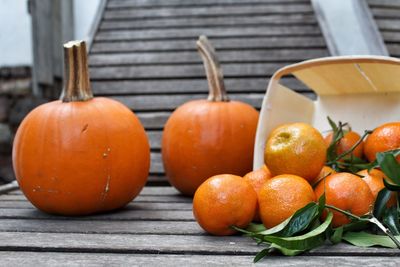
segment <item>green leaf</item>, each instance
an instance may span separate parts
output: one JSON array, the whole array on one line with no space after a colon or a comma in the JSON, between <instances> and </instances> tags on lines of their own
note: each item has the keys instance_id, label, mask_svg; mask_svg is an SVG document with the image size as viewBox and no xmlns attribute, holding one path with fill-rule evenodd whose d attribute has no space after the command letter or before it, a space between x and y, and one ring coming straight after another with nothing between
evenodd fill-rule
<instances>
[{"instance_id":1,"label":"green leaf","mask_svg":"<svg viewBox=\"0 0 400 267\"><path fill-rule=\"evenodd\" d=\"M333 132L337 132L338 130L338 128L335 122L328 116L327 117L328 123L329 123L331 127Z\"/></svg>"},{"instance_id":2,"label":"green leaf","mask_svg":"<svg viewBox=\"0 0 400 267\"><path fill-rule=\"evenodd\" d=\"M387 236L379 235L372 234L364 232L347 232L343 235L342 239L353 245L360 247L364 247L379 246L391 248L397 248L396 244ZM396 236L397 240L400 236Z\"/></svg>"},{"instance_id":3,"label":"green leaf","mask_svg":"<svg viewBox=\"0 0 400 267\"><path fill-rule=\"evenodd\" d=\"M377 218L381 218L381 217L383 213L386 208L386 205L389 199L390 199L391 193L387 188L382 188L384 189L380 190L377 196L374 206L373 215Z\"/></svg>"},{"instance_id":4,"label":"green leaf","mask_svg":"<svg viewBox=\"0 0 400 267\"><path fill-rule=\"evenodd\" d=\"M274 243L272 244L271 244L270 248L276 249L276 250L280 251L283 255L288 256L294 256L302 253L306 250L298 250L288 249L284 247L278 245Z\"/></svg>"},{"instance_id":5,"label":"green leaf","mask_svg":"<svg viewBox=\"0 0 400 267\"><path fill-rule=\"evenodd\" d=\"M318 212L320 216L325 208L326 202L325 187L324 189L324 193L322 194L318 200Z\"/></svg>"},{"instance_id":6,"label":"green leaf","mask_svg":"<svg viewBox=\"0 0 400 267\"><path fill-rule=\"evenodd\" d=\"M400 185L400 165L397 161L394 155L395 151L386 151L388 152L378 153L376 154L377 161L380 166L382 170L386 175L386 176L392 180L394 185Z\"/></svg>"},{"instance_id":7,"label":"green leaf","mask_svg":"<svg viewBox=\"0 0 400 267\"><path fill-rule=\"evenodd\" d=\"M292 235L307 228L307 227L312 220L307 223L306 219L307 216L311 216L315 208L317 208L317 204L312 202L297 211L289 218L280 224L274 227L261 232L257 232L257 234L265 236L266 235L280 235L287 236Z\"/></svg>"},{"instance_id":8,"label":"green leaf","mask_svg":"<svg viewBox=\"0 0 400 267\"><path fill-rule=\"evenodd\" d=\"M268 248L266 248L257 253L254 259L253 260L254 263L256 263L263 258L269 254L269 250L271 249Z\"/></svg>"},{"instance_id":9,"label":"green leaf","mask_svg":"<svg viewBox=\"0 0 400 267\"><path fill-rule=\"evenodd\" d=\"M400 191L400 185L393 184L392 182L385 178L384 177L383 182L386 188L390 190L391 191Z\"/></svg>"},{"instance_id":10,"label":"green leaf","mask_svg":"<svg viewBox=\"0 0 400 267\"><path fill-rule=\"evenodd\" d=\"M303 235L292 237L264 236L264 240L271 243L275 243L275 244L290 250L308 250L316 247L322 245L325 241L325 232L328 228L331 223L333 217L331 212L329 212L327 217L325 221L319 226L313 230Z\"/></svg>"},{"instance_id":11,"label":"green leaf","mask_svg":"<svg viewBox=\"0 0 400 267\"><path fill-rule=\"evenodd\" d=\"M342 226L340 227L339 227L335 229L333 229L333 231L329 238L332 243L335 244L339 243L342 239L343 234L344 230L343 226Z\"/></svg>"},{"instance_id":12,"label":"green leaf","mask_svg":"<svg viewBox=\"0 0 400 267\"><path fill-rule=\"evenodd\" d=\"M289 222L285 228L280 232L279 231L279 236L287 237L292 236L306 229L310 224L310 223L320 216L318 210L319 208L317 204L312 202L296 212L291 218Z\"/></svg>"},{"instance_id":13,"label":"green leaf","mask_svg":"<svg viewBox=\"0 0 400 267\"><path fill-rule=\"evenodd\" d=\"M370 224L370 222L366 221L353 221L343 226L343 232L354 231L360 231L366 229L367 229Z\"/></svg>"},{"instance_id":14,"label":"green leaf","mask_svg":"<svg viewBox=\"0 0 400 267\"><path fill-rule=\"evenodd\" d=\"M262 224L260 224L250 223L246 229L247 231L252 232L260 232L266 230L265 226Z\"/></svg>"},{"instance_id":15,"label":"green leaf","mask_svg":"<svg viewBox=\"0 0 400 267\"><path fill-rule=\"evenodd\" d=\"M393 206L393 207L386 209L384 214L383 217L383 222L389 229L394 235L400 235L400 230L399 215L396 207Z\"/></svg>"},{"instance_id":16,"label":"green leaf","mask_svg":"<svg viewBox=\"0 0 400 267\"><path fill-rule=\"evenodd\" d=\"M276 234L283 230L289 223L292 217L290 217L280 224L276 226L266 230L259 232L257 232L257 234L262 235L271 235Z\"/></svg>"}]
</instances>

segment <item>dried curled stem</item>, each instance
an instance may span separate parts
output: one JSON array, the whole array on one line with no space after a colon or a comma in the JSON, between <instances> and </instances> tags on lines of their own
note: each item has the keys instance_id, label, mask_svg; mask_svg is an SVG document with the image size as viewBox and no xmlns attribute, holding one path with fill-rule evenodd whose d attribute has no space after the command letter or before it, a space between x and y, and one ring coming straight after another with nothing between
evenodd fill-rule
<instances>
[{"instance_id":1,"label":"dried curled stem","mask_svg":"<svg viewBox=\"0 0 400 267\"><path fill-rule=\"evenodd\" d=\"M222 71L214 48L208 40L206 36L203 35L198 38L197 44L197 48L203 60L205 68L209 86L209 92L208 101L229 101L229 98L226 92Z\"/></svg>"},{"instance_id":2,"label":"dried curled stem","mask_svg":"<svg viewBox=\"0 0 400 267\"><path fill-rule=\"evenodd\" d=\"M84 41L70 41L64 45L64 87L60 99L63 102L82 101L86 101L92 99L93 97L90 84L88 67L87 60L87 56L86 45Z\"/></svg>"}]
</instances>

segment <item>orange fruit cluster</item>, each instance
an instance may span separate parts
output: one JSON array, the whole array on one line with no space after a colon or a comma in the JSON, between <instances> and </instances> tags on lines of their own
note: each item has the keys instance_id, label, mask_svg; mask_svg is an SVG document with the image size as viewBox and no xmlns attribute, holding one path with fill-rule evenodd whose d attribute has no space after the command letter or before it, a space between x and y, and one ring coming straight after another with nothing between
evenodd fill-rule
<instances>
[{"instance_id":1,"label":"orange fruit cluster","mask_svg":"<svg viewBox=\"0 0 400 267\"><path fill-rule=\"evenodd\" d=\"M271 228L281 223L291 216L298 210L311 202L315 202L325 192L326 204L352 213L358 216L362 216L370 211L380 190L384 188L383 179L387 178L379 169L363 170L357 173L339 172L325 165L327 161L327 149L332 144L333 133L328 133L324 138L318 130L305 123L294 123L278 126L270 135L265 144L264 156L265 164L262 168L251 172L242 177L231 175L219 175L211 177L199 187L194 196L193 209L196 220L207 232L217 235L229 235L235 232L232 226L243 228L252 221L263 223L266 228ZM394 122L385 124L377 128L363 141L358 133L351 131L344 132L343 137L336 143L334 148L337 155L348 154L345 158L353 156L374 161L376 153L400 148L400 122ZM333 228L349 223L349 219L341 213L333 210ZM387 205L396 205L396 196L393 194ZM343 162L343 158L337 160Z\"/></svg>"}]
</instances>

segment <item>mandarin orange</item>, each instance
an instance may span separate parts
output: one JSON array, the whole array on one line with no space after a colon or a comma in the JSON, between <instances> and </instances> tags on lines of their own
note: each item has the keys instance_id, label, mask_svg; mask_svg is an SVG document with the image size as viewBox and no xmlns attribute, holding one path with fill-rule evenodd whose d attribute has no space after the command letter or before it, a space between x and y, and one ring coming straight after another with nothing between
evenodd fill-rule
<instances>
[{"instance_id":1,"label":"mandarin orange","mask_svg":"<svg viewBox=\"0 0 400 267\"><path fill-rule=\"evenodd\" d=\"M380 126L373 131L367 138L365 142L364 148L364 152L367 158L370 162L375 161L377 153L400 148L400 122L390 122L392 123L387 123ZM400 155L396 158L400 163Z\"/></svg>"},{"instance_id":2,"label":"mandarin orange","mask_svg":"<svg viewBox=\"0 0 400 267\"><path fill-rule=\"evenodd\" d=\"M251 172L247 173L243 178L251 184L258 195L259 191L266 181L268 181L272 177L270 172L267 166L263 165L261 168ZM259 210L259 204L257 203L256 211L253 220L258 222L262 219L260 219Z\"/></svg>"},{"instance_id":3,"label":"mandarin orange","mask_svg":"<svg viewBox=\"0 0 400 267\"><path fill-rule=\"evenodd\" d=\"M373 169L368 172L368 171L369 170L365 169L363 170L358 172L357 174L361 176L362 176L364 182L366 182L370 189L375 199L380 191L385 187L383 181L384 178L386 178L385 174L381 171L377 169ZM396 192L393 192L387 204L388 207L392 206L396 204Z\"/></svg>"},{"instance_id":4,"label":"mandarin orange","mask_svg":"<svg viewBox=\"0 0 400 267\"><path fill-rule=\"evenodd\" d=\"M265 227L270 228L279 224L294 214L299 209L316 199L312 188L308 182L299 176L285 174L274 177L266 182L259 191L258 198L260 209L260 217Z\"/></svg>"},{"instance_id":5,"label":"mandarin orange","mask_svg":"<svg viewBox=\"0 0 400 267\"><path fill-rule=\"evenodd\" d=\"M264 159L273 176L284 174L291 174L300 176L309 181L313 180L320 172L326 160L326 151L327 149L323 138L319 131L314 128L310 125L305 123L293 123L283 125L275 129L270 135L266 143L264 154Z\"/></svg>"},{"instance_id":6,"label":"mandarin orange","mask_svg":"<svg viewBox=\"0 0 400 267\"><path fill-rule=\"evenodd\" d=\"M351 149L361 138L361 136L357 133L353 131L349 131L344 134L344 135L336 145L336 151L337 155L340 155L345 152ZM363 158L364 142L361 142L353 151L351 154L359 158ZM333 134L329 133L324 139L328 147L331 144L333 136Z\"/></svg>"},{"instance_id":7,"label":"mandarin orange","mask_svg":"<svg viewBox=\"0 0 400 267\"><path fill-rule=\"evenodd\" d=\"M193 200L193 211L195 219L204 230L213 235L231 235L237 232L230 227L235 226L242 228L246 227L252 220L254 216L257 202L257 195L252 186L240 176L226 174L211 177L201 184L196 191Z\"/></svg>"},{"instance_id":8,"label":"mandarin orange","mask_svg":"<svg viewBox=\"0 0 400 267\"><path fill-rule=\"evenodd\" d=\"M366 182L365 182L359 177L350 173L344 172L333 174L325 178L325 182L320 182L315 189L315 192L317 199L325 192L327 204L331 205L343 210L348 211L355 215L360 216L368 213L374 202L374 197ZM350 222L350 219L345 215L337 211L332 210L333 216L332 224L335 228L346 224ZM323 218L327 215L324 211Z\"/></svg>"},{"instance_id":9,"label":"mandarin orange","mask_svg":"<svg viewBox=\"0 0 400 267\"><path fill-rule=\"evenodd\" d=\"M328 166L324 166L321 170L317 177L314 177L316 178L312 180L311 185L313 185L313 186L320 182L321 180L332 174L337 173L337 172L330 167Z\"/></svg>"}]
</instances>

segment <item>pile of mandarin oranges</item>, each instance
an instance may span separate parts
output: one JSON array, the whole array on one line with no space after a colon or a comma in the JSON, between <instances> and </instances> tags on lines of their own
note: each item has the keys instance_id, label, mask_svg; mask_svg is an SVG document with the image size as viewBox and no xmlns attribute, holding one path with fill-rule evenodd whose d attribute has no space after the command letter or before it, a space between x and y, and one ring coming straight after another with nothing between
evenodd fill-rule
<instances>
[{"instance_id":1,"label":"pile of mandarin oranges","mask_svg":"<svg viewBox=\"0 0 400 267\"><path fill-rule=\"evenodd\" d=\"M359 216L368 213L373 205L378 193L384 186L384 174L380 169L362 170L355 173L347 172L338 172L327 165L327 151L332 142L333 132L324 135L307 123L292 123L279 126L271 132L265 144L264 157L265 165L259 169L251 172L242 177L229 174L216 175L206 180L196 191L193 201L193 212L198 223L207 232L214 235L230 235L236 232L231 226L244 228L251 222L262 222L266 228L271 228L281 223L291 216L298 210L311 202L315 202L325 192L326 203ZM344 131L342 137L334 143L337 156L351 150L348 156L353 156L370 162L374 161L377 153L400 148L400 122L394 122L381 125L367 135L365 140L357 133L351 130ZM332 210L333 214L332 227L338 227L346 224L351 221L343 214ZM394 193L387 205L392 205L397 202Z\"/></svg>"}]
</instances>

